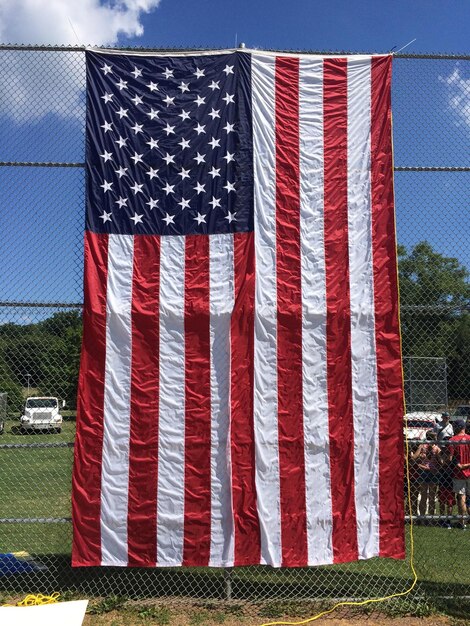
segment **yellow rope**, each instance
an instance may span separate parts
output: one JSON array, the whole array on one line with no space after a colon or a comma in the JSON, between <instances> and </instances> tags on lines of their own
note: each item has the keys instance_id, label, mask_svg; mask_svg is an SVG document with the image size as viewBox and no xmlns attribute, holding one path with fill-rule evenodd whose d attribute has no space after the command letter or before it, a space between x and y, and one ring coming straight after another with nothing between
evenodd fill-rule
<instances>
[{"instance_id":1,"label":"yellow rope","mask_svg":"<svg viewBox=\"0 0 470 626\"><path fill-rule=\"evenodd\" d=\"M35 594L31 594L27 595L24 599L19 601L15 605L9 604L3 605L1 606L8 607L16 606L18 607L43 605L57 603L60 596L59 592L55 592L51 595Z\"/></svg>"}]
</instances>

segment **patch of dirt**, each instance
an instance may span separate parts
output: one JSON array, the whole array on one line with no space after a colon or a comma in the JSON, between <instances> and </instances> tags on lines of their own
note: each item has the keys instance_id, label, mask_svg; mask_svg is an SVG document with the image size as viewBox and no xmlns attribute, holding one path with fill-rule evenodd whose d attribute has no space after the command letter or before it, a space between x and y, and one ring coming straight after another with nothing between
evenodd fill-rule
<instances>
[{"instance_id":1,"label":"patch of dirt","mask_svg":"<svg viewBox=\"0 0 470 626\"><path fill-rule=\"evenodd\" d=\"M216 611L209 614L197 610L187 613L182 613L171 612L168 622L165 618L161 620L149 617L141 617L137 614L133 615L122 611L112 611L103 615L87 615L84 622L84 626L145 626L149 625L188 626L214 626L218 625L229 626L265 626L269 624L299 623L308 618L288 617L268 619L257 616L235 616ZM309 623L321 626L468 626L470 622L459 622L452 618L443 616L391 618L380 614L351 617L339 617L329 616L318 619Z\"/></svg>"}]
</instances>

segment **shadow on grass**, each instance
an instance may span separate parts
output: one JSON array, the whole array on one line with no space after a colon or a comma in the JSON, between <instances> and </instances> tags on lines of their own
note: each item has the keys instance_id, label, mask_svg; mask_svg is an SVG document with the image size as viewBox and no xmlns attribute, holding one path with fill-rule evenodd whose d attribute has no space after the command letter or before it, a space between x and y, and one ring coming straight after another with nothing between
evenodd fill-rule
<instances>
[{"instance_id":1,"label":"shadow on grass","mask_svg":"<svg viewBox=\"0 0 470 626\"><path fill-rule=\"evenodd\" d=\"M15 425L10 428L9 433L16 436L32 436L45 435L56 434L52 428L36 429L26 429L19 425Z\"/></svg>"},{"instance_id":2,"label":"shadow on grass","mask_svg":"<svg viewBox=\"0 0 470 626\"><path fill-rule=\"evenodd\" d=\"M371 598L379 596L382 589L383 595L405 591L409 585L409 580L393 576L375 575L364 572L341 571L321 567L290 570L275 570L268 567L230 569L230 577L223 569L203 568L92 568L71 568L69 555L35 555L36 560L47 566L47 571L16 575L0 578L0 588L6 593L32 593L71 592L88 597L101 597L120 596L135 600L153 598L173 598L207 600L230 600L261 602L286 599L311 600L326 600L336 598ZM425 602L448 614L457 617L468 615L470 608L468 586L463 584L420 581L411 595L406 596L408 602Z\"/></svg>"},{"instance_id":3,"label":"shadow on grass","mask_svg":"<svg viewBox=\"0 0 470 626\"><path fill-rule=\"evenodd\" d=\"M16 435L23 436L27 434L25 430L20 426L19 425L15 425L10 428L10 432L12 435Z\"/></svg>"}]
</instances>

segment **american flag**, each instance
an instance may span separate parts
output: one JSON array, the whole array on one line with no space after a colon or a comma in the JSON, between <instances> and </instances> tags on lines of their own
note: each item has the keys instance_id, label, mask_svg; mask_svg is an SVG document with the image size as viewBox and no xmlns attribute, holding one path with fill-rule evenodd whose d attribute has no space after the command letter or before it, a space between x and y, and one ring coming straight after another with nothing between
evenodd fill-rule
<instances>
[{"instance_id":1,"label":"american flag","mask_svg":"<svg viewBox=\"0 0 470 626\"><path fill-rule=\"evenodd\" d=\"M85 307L73 482L74 566L232 566L256 564L290 567L344 562L376 556L404 558L402 451L403 408L393 194L390 99L391 56L324 57L241 50L174 54L87 51L87 203L85 245Z\"/></svg>"}]
</instances>

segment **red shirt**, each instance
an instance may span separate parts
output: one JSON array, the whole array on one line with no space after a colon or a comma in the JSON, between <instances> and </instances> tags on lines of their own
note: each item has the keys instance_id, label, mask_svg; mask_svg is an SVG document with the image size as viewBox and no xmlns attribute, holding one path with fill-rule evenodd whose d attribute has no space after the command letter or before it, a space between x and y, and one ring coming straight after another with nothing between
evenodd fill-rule
<instances>
[{"instance_id":1,"label":"red shirt","mask_svg":"<svg viewBox=\"0 0 470 626\"><path fill-rule=\"evenodd\" d=\"M458 441L465 441L469 443L456 445L456 446L449 445L450 455L460 464L469 464L470 462L470 436L465 434L461 434L450 438L449 442ZM470 467L466 469L461 469L455 466L454 471L454 478L459 479L466 479L470 478Z\"/></svg>"}]
</instances>

